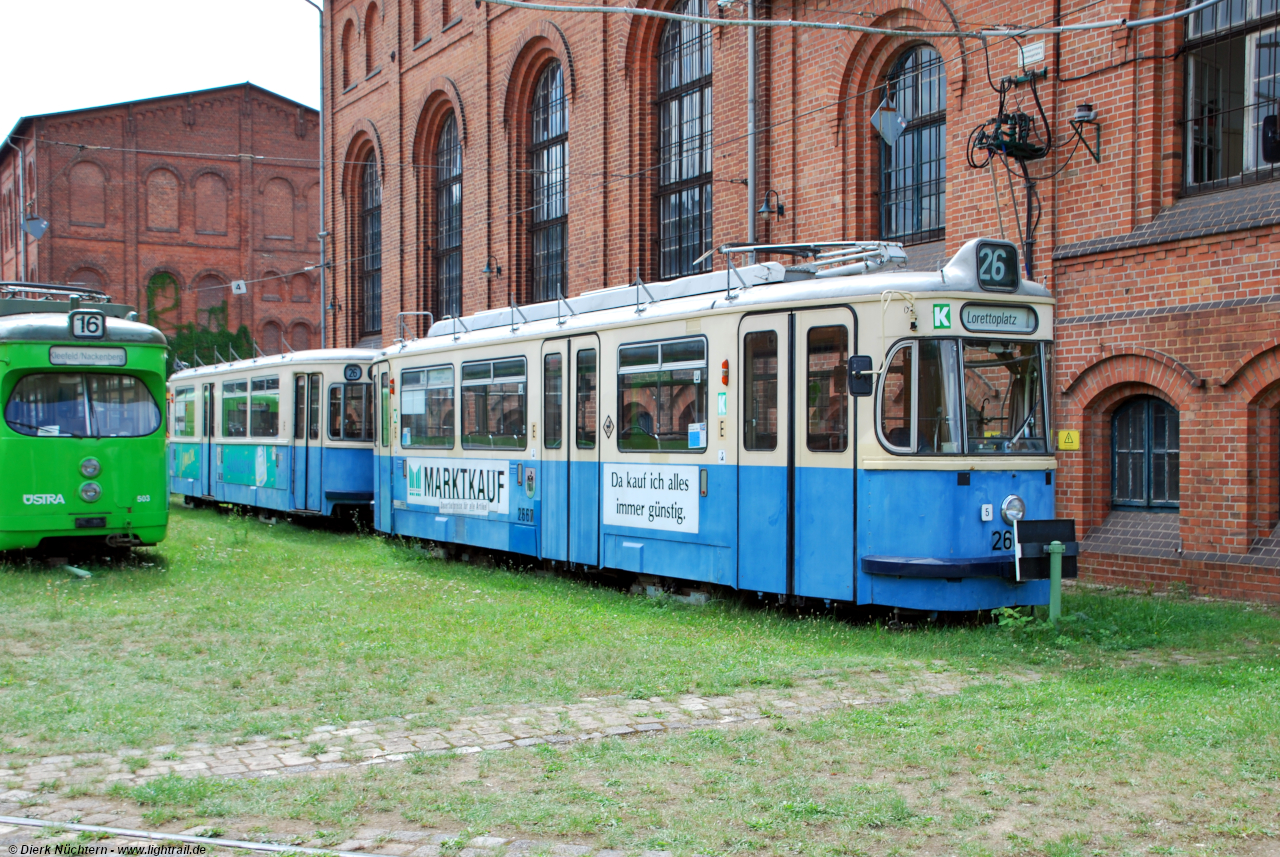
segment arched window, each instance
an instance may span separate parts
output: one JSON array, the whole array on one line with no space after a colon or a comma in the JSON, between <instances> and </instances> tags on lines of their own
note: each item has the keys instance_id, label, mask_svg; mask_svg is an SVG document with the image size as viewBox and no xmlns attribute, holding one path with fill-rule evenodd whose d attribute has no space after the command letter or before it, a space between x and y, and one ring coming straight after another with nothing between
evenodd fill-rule
<instances>
[{"instance_id":1,"label":"arched window","mask_svg":"<svg viewBox=\"0 0 1280 857\"><path fill-rule=\"evenodd\" d=\"M352 47L355 37L355 24L349 19L343 30L341 42L342 80L342 86L344 90L352 86L351 69L351 55Z\"/></svg>"},{"instance_id":2,"label":"arched window","mask_svg":"<svg viewBox=\"0 0 1280 857\"><path fill-rule=\"evenodd\" d=\"M442 127L436 149L435 201L436 205L436 259L438 312L441 317L460 317L462 309L461 231L462 217L462 153L455 116L451 111Z\"/></svg>"},{"instance_id":3,"label":"arched window","mask_svg":"<svg viewBox=\"0 0 1280 857\"><path fill-rule=\"evenodd\" d=\"M290 328L289 339L290 347L296 351L302 351L310 348L311 336L311 330L304 324L300 323L296 323Z\"/></svg>"},{"instance_id":4,"label":"arched window","mask_svg":"<svg viewBox=\"0 0 1280 857\"><path fill-rule=\"evenodd\" d=\"M278 354L283 353L283 332L280 326L274 322L267 322L263 326L260 336L260 346L263 352L267 354Z\"/></svg>"},{"instance_id":5,"label":"arched window","mask_svg":"<svg viewBox=\"0 0 1280 857\"><path fill-rule=\"evenodd\" d=\"M688 22L669 22L661 40L659 94L660 151L659 192L660 250L660 277L674 277L711 268L710 259L695 266L694 262L712 246L712 43L710 26ZM694 16L706 16L706 0L685 0L675 9L679 13Z\"/></svg>"},{"instance_id":6,"label":"arched window","mask_svg":"<svg viewBox=\"0 0 1280 857\"><path fill-rule=\"evenodd\" d=\"M196 293L197 315L197 326L212 330L235 331L231 314L229 300L231 296L223 278L211 274L198 279L192 287Z\"/></svg>"},{"instance_id":7,"label":"arched window","mask_svg":"<svg viewBox=\"0 0 1280 857\"><path fill-rule=\"evenodd\" d=\"M381 332L381 215L382 187L375 156L371 151L362 167L360 190L361 194L360 232L361 244L360 261L361 283L361 319L362 335L375 334Z\"/></svg>"},{"instance_id":8,"label":"arched window","mask_svg":"<svg viewBox=\"0 0 1280 857\"><path fill-rule=\"evenodd\" d=\"M294 274L291 280L290 297L291 302L298 303L304 303L311 302L312 280L304 273Z\"/></svg>"},{"instance_id":9,"label":"arched window","mask_svg":"<svg viewBox=\"0 0 1280 857\"><path fill-rule=\"evenodd\" d=\"M68 281L68 284L80 285L92 288L101 289L104 284L101 275L96 270L89 268L82 268L73 273Z\"/></svg>"},{"instance_id":10,"label":"arched window","mask_svg":"<svg viewBox=\"0 0 1280 857\"><path fill-rule=\"evenodd\" d=\"M533 199L531 241L532 247L533 301L543 301L566 295L567 146L567 109L561 65L555 61L544 70L538 80L531 109L532 129L531 166Z\"/></svg>"},{"instance_id":11,"label":"arched window","mask_svg":"<svg viewBox=\"0 0 1280 857\"><path fill-rule=\"evenodd\" d=\"M885 99L896 109L906 128L892 145L881 140L881 237L909 243L919 243L943 239L945 226L946 134L946 85L945 64L940 54L930 46L920 45L909 50L898 59L888 76Z\"/></svg>"},{"instance_id":12,"label":"arched window","mask_svg":"<svg viewBox=\"0 0 1280 857\"><path fill-rule=\"evenodd\" d=\"M1112 424L1112 460L1113 506L1123 508L1178 508L1179 494L1179 414L1174 407L1155 397L1139 396L1126 402L1114 412Z\"/></svg>"},{"instance_id":13,"label":"arched window","mask_svg":"<svg viewBox=\"0 0 1280 857\"><path fill-rule=\"evenodd\" d=\"M99 166L91 162L83 161L74 164L69 173L70 209L71 223L78 225L98 227L105 226L105 194L106 188L105 175ZM12 217L12 197L10 197L9 213Z\"/></svg>"},{"instance_id":14,"label":"arched window","mask_svg":"<svg viewBox=\"0 0 1280 857\"><path fill-rule=\"evenodd\" d=\"M214 173L203 173L197 178L195 186L195 217L197 234L227 235L228 190L227 185L221 176Z\"/></svg>"},{"instance_id":15,"label":"arched window","mask_svg":"<svg viewBox=\"0 0 1280 857\"><path fill-rule=\"evenodd\" d=\"M176 176L170 170L158 169L150 173L147 180L147 229L154 231L177 231L179 223L178 207L179 203L179 184Z\"/></svg>"},{"instance_id":16,"label":"arched window","mask_svg":"<svg viewBox=\"0 0 1280 857\"><path fill-rule=\"evenodd\" d=\"M262 216L264 238L292 240L293 236L294 194L292 186L286 179L275 178L268 181L263 191Z\"/></svg>"},{"instance_id":17,"label":"arched window","mask_svg":"<svg viewBox=\"0 0 1280 857\"><path fill-rule=\"evenodd\" d=\"M377 36L378 10L376 4L371 4L366 12L365 25L365 73L366 77L373 74L377 68L376 64L377 58L378 40Z\"/></svg>"}]
</instances>

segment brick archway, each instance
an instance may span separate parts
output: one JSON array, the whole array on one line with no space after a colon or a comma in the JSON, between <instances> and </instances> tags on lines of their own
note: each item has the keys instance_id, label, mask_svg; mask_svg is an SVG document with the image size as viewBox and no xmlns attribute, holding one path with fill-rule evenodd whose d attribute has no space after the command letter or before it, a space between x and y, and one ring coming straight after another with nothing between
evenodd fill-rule
<instances>
[{"instance_id":1,"label":"brick archway","mask_svg":"<svg viewBox=\"0 0 1280 857\"><path fill-rule=\"evenodd\" d=\"M885 79L899 57L911 47L926 44L941 55L947 75L948 114L959 111L966 86L968 60L960 39L856 34L845 40L839 60L829 66L826 88L833 100L832 139L840 151L841 225L843 234L880 235L879 201L881 148L879 135L867 120L878 106ZM870 7L877 15L871 26L888 29L938 31L940 21L950 20L960 27L949 5L931 0L881 0Z\"/></svg>"},{"instance_id":2,"label":"brick archway","mask_svg":"<svg viewBox=\"0 0 1280 857\"><path fill-rule=\"evenodd\" d=\"M1120 405L1136 396L1147 395L1164 400L1178 410L1181 454L1179 481L1182 486L1194 485L1192 472L1206 465L1198 461L1199 441L1197 426L1199 403L1193 377L1154 355L1141 353L1111 353L1087 366L1075 376L1064 391L1067 395L1057 403L1059 412L1056 423L1060 428L1078 427L1081 432L1081 449L1077 451L1058 451L1059 472L1057 481L1060 487L1057 499L1058 515L1077 519L1079 537L1103 522L1111 512L1112 448L1112 416ZM1182 514L1203 501L1184 492L1180 498Z\"/></svg>"}]
</instances>

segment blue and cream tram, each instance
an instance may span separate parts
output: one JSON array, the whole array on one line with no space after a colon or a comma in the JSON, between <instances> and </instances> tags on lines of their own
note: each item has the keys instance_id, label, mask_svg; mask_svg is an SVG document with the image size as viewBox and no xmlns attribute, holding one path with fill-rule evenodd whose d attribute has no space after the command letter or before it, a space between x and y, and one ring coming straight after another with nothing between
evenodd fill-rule
<instances>
[{"instance_id":1,"label":"blue and cream tram","mask_svg":"<svg viewBox=\"0 0 1280 857\"><path fill-rule=\"evenodd\" d=\"M754 248L800 264L765 262L664 282L605 289L562 300L439 321L423 339L392 346L373 367L380 411L375 441L375 524L382 532L509 551L589 569L606 568L730 587L766 596L935 610L970 610L1047 602L1048 584L1015 579L1013 522L1053 516L1053 472L1046 379L1050 374L1054 300L1042 286L1020 278L1016 248L1006 241L967 242L940 272L892 272L906 258L901 246L869 241Z\"/></svg>"},{"instance_id":2,"label":"blue and cream tram","mask_svg":"<svg viewBox=\"0 0 1280 857\"><path fill-rule=\"evenodd\" d=\"M338 508L369 507L373 498L373 386L367 375L378 352L356 348L304 351L186 369L171 376L168 383L171 431L169 457L170 490L189 499L236 504L288 513L330 515Z\"/></svg>"}]
</instances>

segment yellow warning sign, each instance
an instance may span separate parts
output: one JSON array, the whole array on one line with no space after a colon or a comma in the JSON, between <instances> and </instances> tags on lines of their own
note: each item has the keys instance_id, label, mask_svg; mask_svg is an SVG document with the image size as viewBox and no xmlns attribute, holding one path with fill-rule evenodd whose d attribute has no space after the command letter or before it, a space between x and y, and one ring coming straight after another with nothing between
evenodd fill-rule
<instances>
[{"instance_id":1,"label":"yellow warning sign","mask_svg":"<svg viewBox=\"0 0 1280 857\"><path fill-rule=\"evenodd\" d=\"M1066 451L1075 451L1080 449L1080 430L1060 430L1058 433L1058 449Z\"/></svg>"}]
</instances>

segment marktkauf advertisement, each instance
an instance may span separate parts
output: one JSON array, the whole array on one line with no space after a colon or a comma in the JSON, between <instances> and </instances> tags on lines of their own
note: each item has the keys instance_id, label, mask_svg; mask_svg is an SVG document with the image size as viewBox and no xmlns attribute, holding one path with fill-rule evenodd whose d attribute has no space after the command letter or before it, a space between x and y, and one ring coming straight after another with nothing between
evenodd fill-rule
<instances>
[{"instance_id":1,"label":"marktkauf advertisement","mask_svg":"<svg viewBox=\"0 0 1280 857\"><path fill-rule=\"evenodd\" d=\"M654 465L604 463L603 468L604 496L603 523L608 525L695 533L699 532L699 468L694 466Z\"/></svg>"},{"instance_id":2,"label":"marktkauf advertisement","mask_svg":"<svg viewBox=\"0 0 1280 857\"><path fill-rule=\"evenodd\" d=\"M507 515L509 506L509 484L510 462L505 460L486 460L407 458L407 500L408 504L437 507L441 514L486 515L491 512Z\"/></svg>"}]
</instances>

